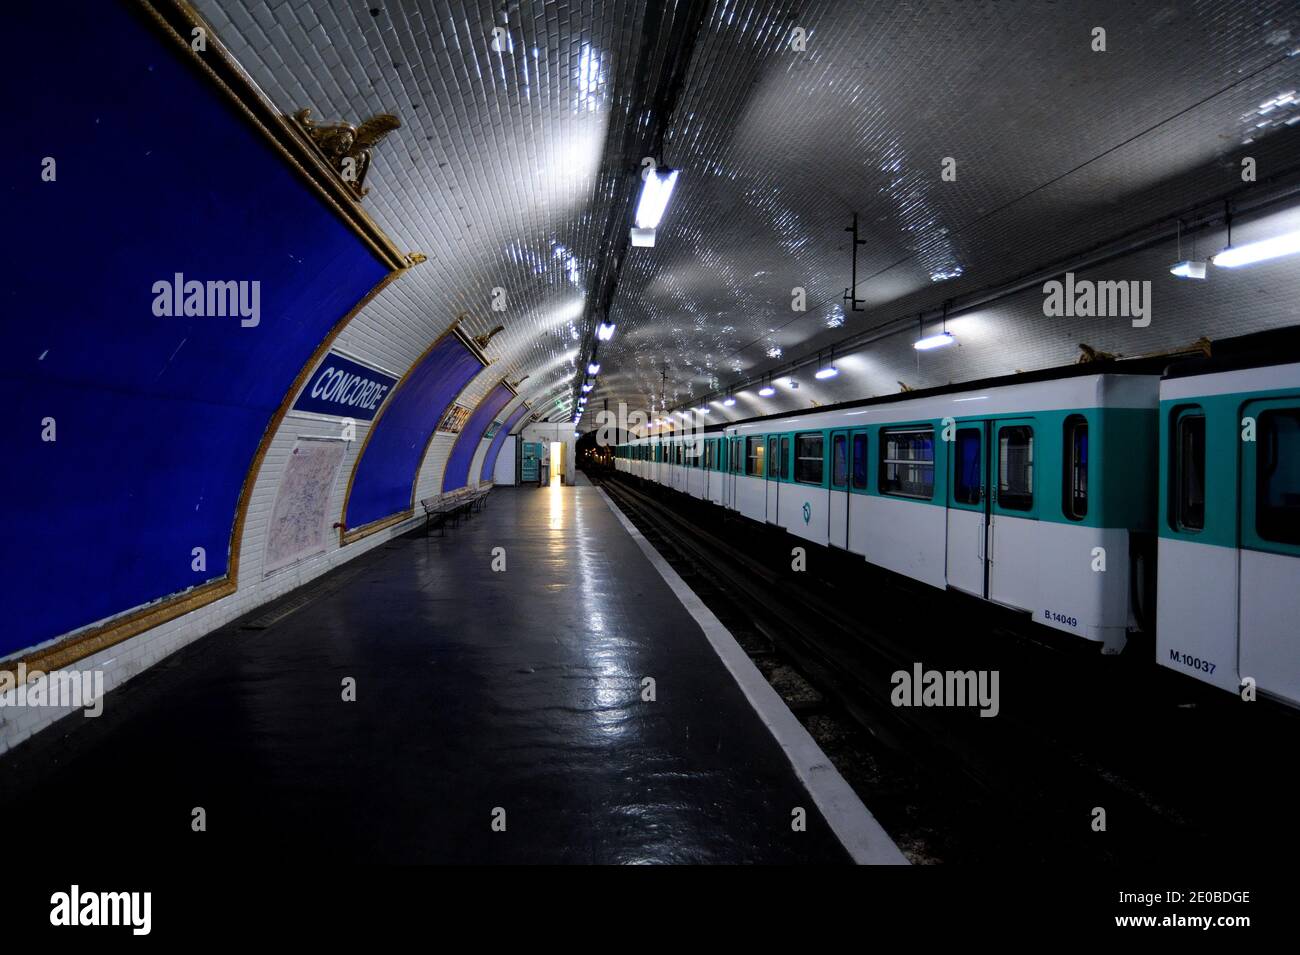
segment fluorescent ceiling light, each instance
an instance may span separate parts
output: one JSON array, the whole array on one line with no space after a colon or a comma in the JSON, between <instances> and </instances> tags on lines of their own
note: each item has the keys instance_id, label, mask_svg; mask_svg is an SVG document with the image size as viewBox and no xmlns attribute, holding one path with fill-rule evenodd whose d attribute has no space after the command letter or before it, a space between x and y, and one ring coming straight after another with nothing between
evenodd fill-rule
<instances>
[{"instance_id":1,"label":"fluorescent ceiling light","mask_svg":"<svg viewBox=\"0 0 1300 955\"><path fill-rule=\"evenodd\" d=\"M838 375L838 369L833 365L829 365L818 370L815 374L815 378L820 379L827 379L832 378Z\"/></svg>"},{"instance_id":2,"label":"fluorescent ceiling light","mask_svg":"<svg viewBox=\"0 0 1300 955\"><path fill-rule=\"evenodd\" d=\"M598 325L597 334L598 339L602 341L607 341L612 338L616 327L614 323L602 322Z\"/></svg>"},{"instance_id":3,"label":"fluorescent ceiling light","mask_svg":"<svg viewBox=\"0 0 1300 955\"><path fill-rule=\"evenodd\" d=\"M1184 260L1173 265L1170 269L1171 274L1180 277L1196 279L1204 279L1206 276L1206 262L1202 261Z\"/></svg>"},{"instance_id":4,"label":"fluorescent ceiling light","mask_svg":"<svg viewBox=\"0 0 1300 955\"><path fill-rule=\"evenodd\" d=\"M581 387L583 392L590 392L594 387L594 383L586 382Z\"/></svg>"},{"instance_id":5,"label":"fluorescent ceiling light","mask_svg":"<svg viewBox=\"0 0 1300 955\"><path fill-rule=\"evenodd\" d=\"M587 366L588 374L597 375L600 371L600 364L593 362Z\"/></svg>"},{"instance_id":6,"label":"fluorescent ceiling light","mask_svg":"<svg viewBox=\"0 0 1300 955\"><path fill-rule=\"evenodd\" d=\"M955 340L952 334L945 331L939 334L920 339L914 343L914 348L918 350L926 350L946 346L952 344Z\"/></svg>"},{"instance_id":7,"label":"fluorescent ceiling light","mask_svg":"<svg viewBox=\"0 0 1300 955\"><path fill-rule=\"evenodd\" d=\"M724 405L729 407L736 405L736 398L728 396L723 402Z\"/></svg>"},{"instance_id":8,"label":"fluorescent ceiling light","mask_svg":"<svg viewBox=\"0 0 1300 955\"><path fill-rule=\"evenodd\" d=\"M678 170L653 170L644 175L642 187L635 214L635 224L638 229L655 229L659 225L673 191L679 172Z\"/></svg>"},{"instance_id":9,"label":"fluorescent ceiling light","mask_svg":"<svg viewBox=\"0 0 1300 955\"><path fill-rule=\"evenodd\" d=\"M758 391L758 395L764 397L769 397L775 394L775 389L769 385L763 387Z\"/></svg>"},{"instance_id":10,"label":"fluorescent ceiling light","mask_svg":"<svg viewBox=\"0 0 1300 955\"><path fill-rule=\"evenodd\" d=\"M1269 239L1236 247L1226 248L1212 258L1213 263L1218 267L1235 268L1300 252L1300 230Z\"/></svg>"},{"instance_id":11,"label":"fluorescent ceiling light","mask_svg":"<svg viewBox=\"0 0 1300 955\"><path fill-rule=\"evenodd\" d=\"M654 247L655 243L655 229L651 228L634 228L630 230L630 237L632 246L637 247Z\"/></svg>"}]
</instances>

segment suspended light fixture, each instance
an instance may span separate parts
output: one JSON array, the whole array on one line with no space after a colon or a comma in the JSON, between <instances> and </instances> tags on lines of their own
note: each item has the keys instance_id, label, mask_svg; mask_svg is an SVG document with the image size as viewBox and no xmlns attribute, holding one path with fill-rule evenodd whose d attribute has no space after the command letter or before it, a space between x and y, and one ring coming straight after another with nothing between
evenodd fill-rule
<instances>
[{"instance_id":1,"label":"suspended light fixture","mask_svg":"<svg viewBox=\"0 0 1300 955\"><path fill-rule=\"evenodd\" d=\"M1171 274L1182 278L1205 279L1207 272L1206 261L1182 260L1173 265L1170 269Z\"/></svg>"},{"instance_id":2,"label":"suspended light fixture","mask_svg":"<svg viewBox=\"0 0 1300 955\"><path fill-rule=\"evenodd\" d=\"M832 378L838 376L838 370L834 363L834 353L832 349L831 354L831 362L825 365L820 366L815 373L814 377L819 380L823 380Z\"/></svg>"},{"instance_id":3,"label":"suspended light fixture","mask_svg":"<svg viewBox=\"0 0 1300 955\"><path fill-rule=\"evenodd\" d=\"M1171 274L1181 278L1206 279L1206 261L1197 259L1195 253L1195 241L1193 236L1192 255L1191 259L1183 259L1181 252L1181 218L1177 223L1177 252L1179 260L1170 269Z\"/></svg>"},{"instance_id":4,"label":"suspended light fixture","mask_svg":"<svg viewBox=\"0 0 1300 955\"><path fill-rule=\"evenodd\" d=\"M955 340L954 336L946 330L946 319L949 303L944 302L942 316L943 324L943 330L938 334L920 337L914 344L915 350L929 350L953 344ZM923 327L923 316L919 316L919 321Z\"/></svg>"},{"instance_id":5,"label":"suspended light fixture","mask_svg":"<svg viewBox=\"0 0 1300 955\"><path fill-rule=\"evenodd\" d=\"M769 397L775 394L775 389L769 382L758 390L758 395L762 397Z\"/></svg>"},{"instance_id":6,"label":"suspended light fixture","mask_svg":"<svg viewBox=\"0 0 1300 955\"><path fill-rule=\"evenodd\" d=\"M642 186L634 217L634 226L630 234L632 245L638 247L653 247L655 243L656 230L664 214L680 171L665 169L647 169L642 176Z\"/></svg>"},{"instance_id":7,"label":"suspended light fixture","mask_svg":"<svg viewBox=\"0 0 1300 955\"><path fill-rule=\"evenodd\" d=\"M736 404L736 400L733 396L729 396L724 399L723 404L728 407L734 406Z\"/></svg>"},{"instance_id":8,"label":"suspended light fixture","mask_svg":"<svg viewBox=\"0 0 1300 955\"><path fill-rule=\"evenodd\" d=\"M665 212L679 174L679 170L654 169L644 172L642 187L635 214L635 226L640 229L654 229L658 227Z\"/></svg>"},{"instance_id":9,"label":"suspended light fixture","mask_svg":"<svg viewBox=\"0 0 1300 955\"><path fill-rule=\"evenodd\" d=\"M1292 231L1276 237L1233 248L1229 238L1229 246L1214 256L1211 261L1218 267L1235 268L1294 254L1300 253L1300 231Z\"/></svg>"},{"instance_id":10,"label":"suspended light fixture","mask_svg":"<svg viewBox=\"0 0 1300 955\"><path fill-rule=\"evenodd\" d=\"M586 382L581 386L582 392L589 392L594 389L594 384L590 382Z\"/></svg>"},{"instance_id":11,"label":"suspended light fixture","mask_svg":"<svg viewBox=\"0 0 1300 955\"><path fill-rule=\"evenodd\" d=\"M918 340L914 343L914 348L918 350L928 350L946 346L952 344L955 340L953 335L945 331L935 335L922 338Z\"/></svg>"},{"instance_id":12,"label":"suspended light fixture","mask_svg":"<svg viewBox=\"0 0 1300 955\"><path fill-rule=\"evenodd\" d=\"M706 406L702 406L695 408L695 413L708 415L707 414L711 413L711 409Z\"/></svg>"},{"instance_id":13,"label":"suspended light fixture","mask_svg":"<svg viewBox=\"0 0 1300 955\"><path fill-rule=\"evenodd\" d=\"M599 363L593 362L586 367L589 375L598 375L601 367Z\"/></svg>"},{"instance_id":14,"label":"suspended light fixture","mask_svg":"<svg viewBox=\"0 0 1300 955\"><path fill-rule=\"evenodd\" d=\"M597 332L597 338L601 341L609 341L613 337L616 326L614 323L602 322L598 325Z\"/></svg>"}]
</instances>

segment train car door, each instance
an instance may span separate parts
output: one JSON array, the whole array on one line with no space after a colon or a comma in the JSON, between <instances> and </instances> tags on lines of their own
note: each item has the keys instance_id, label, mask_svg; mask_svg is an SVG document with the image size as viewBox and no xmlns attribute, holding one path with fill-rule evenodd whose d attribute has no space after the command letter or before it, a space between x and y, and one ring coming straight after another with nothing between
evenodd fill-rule
<instances>
[{"instance_id":1,"label":"train car door","mask_svg":"<svg viewBox=\"0 0 1300 955\"><path fill-rule=\"evenodd\" d=\"M950 449L950 467L948 499L946 579L950 587L984 598L988 596L988 569L986 560L990 496L987 492L989 472L987 449L988 421L965 422L957 428Z\"/></svg>"},{"instance_id":2,"label":"train car door","mask_svg":"<svg viewBox=\"0 0 1300 955\"><path fill-rule=\"evenodd\" d=\"M728 482L731 489L727 506L734 511L740 511L740 503L737 499L737 486L740 481L740 474L745 468L745 438L732 438L731 477Z\"/></svg>"},{"instance_id":3,"label":"train car door","mask_svg":"<svg viewBox=\"0 0 1300 955\"><path fill-rule=\"evenodd\" d=\"M765 497L766 505L765 518L768 523L777 523L780 485L780 463L779 437L774 435L767 438L767 453L766 457L767 473L765 484Z\"/></svg>"},{"instance_id":4,"label":"train car door","mask_svg":"<svg viewBox=\"0 0 1300 955\"><path fill-rule=\"evenodd\" d=\"M831 431L830 439L831 455L830 485L828 515L828 541L831 546L847 549L850 494L848 486L849 476L849 432L845 430Z\"/></svg>"},{"instance_id":5,"label":"train car door","mask_svg":"<svg viewBox=\"0 0 1300 955\"><path fill-rule=\"evenodd\" d=\"M988 599L1008 606L1033 611L1038 597L1038 551L1041 544L1041 534L1037 518L1036 421L1031 418L999 418L990 421L988 427L988 447L990 483L987 554L988 558Z\"/></svg>"},{"instance_id":6,"label":"train car door","mask_svg":"<svg viewBox=\"0 0 1300 955\"><path fill-rule=\"evenodd\" d=\"M721 506L730 508L732 481L732 439L728 436L724 436L719 441L719 459L718 463L721 470L719 477L721 481Z\"/></svg>"},{"instance_id":7,"label":"train car door","mask_svg":"<svg viewBox=\"0 0 1300 955\"><path fill-rule=\"evenodd\" d=\"M1300 396L1248 402L1232 425L1243 430L1240 445L1240 523L1238 625L1238 675L1253 678L1259 690L1300 701L1300 640L1295 622L1300 619L1300 498ZM1244 440L1253 421L1254 440Z\"/></svg>"},{"instance_id":8,"label":"train car door","mask_svg":"<svg viewBox=\"0 0 1300 955\"><path fill-rule=\"evenodd\" d=\"M709 500L711 479L714 464L715 446L714 440L706 438L703 442L703 459L701 463L701 474L699 478L701 491L700 495L703 500Z\"/></svg>"}]
</instances>

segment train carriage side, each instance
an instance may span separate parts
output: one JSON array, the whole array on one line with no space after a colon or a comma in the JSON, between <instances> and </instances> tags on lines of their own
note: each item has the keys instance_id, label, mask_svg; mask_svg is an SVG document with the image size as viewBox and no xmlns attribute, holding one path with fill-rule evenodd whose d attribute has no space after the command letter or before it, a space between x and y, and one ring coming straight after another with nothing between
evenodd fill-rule
<instances>
[{"instance_id":1,"label":"train carriage side","mask_svg":"<svg viewBox=\"0 0 1300 955\"><path fill-rule=\"evenodd\" d=\"M1242 361L1195 361L1172 367L1161 385L1160 422L1159 531L1157 663L1231 692L1242 692L1243 682L1250 679L1258 693L1300 706L1300 436L1300 365L1293 350L1278 363L1278 356Z\"/></svg>"},{"instance_id":2,"label":"train carriage side","mask_svg":"<svg viewBox=\"0 0 1300 955\"><path fill-rule=\"evenodd\" d=\"M819 414L741 424L728 429L744 442L745 472L737 478L732 508L756 521L777 524L797 536L858 554L869 562L939 588L950 587L1030 614L1037 622L1100 643L1107 652L1118 652L1137 621L1133 604L1135 548L1148 549L1154 531L1158 377L1148 374L1074 374L976 391L958 391Z\"/></svg>"}]
</instances>

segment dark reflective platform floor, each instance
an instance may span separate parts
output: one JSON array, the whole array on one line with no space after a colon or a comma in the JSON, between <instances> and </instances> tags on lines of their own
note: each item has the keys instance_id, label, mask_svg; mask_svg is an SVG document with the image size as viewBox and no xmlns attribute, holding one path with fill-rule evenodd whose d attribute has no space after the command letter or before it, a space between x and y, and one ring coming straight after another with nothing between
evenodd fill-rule
<instances>
[{"instance_id":1,"label":"dark reflective platform floor","mask_svg":"<svg viewBox=\"0 0 1300 955\"><path fill-rule=\"evenodd\" d=\"M701 632L593 488L498 488L485 511L440 537L404 537L340 569L347 583L265 630L241 630L237 623L203 638L109 695L101 718L70 717L0 758L0 808L8 849L76 857L187 860L474 862L842 862L848 860L783 756ZM808 810L808 832L791 831L791 809ZM641 702L641 678L656 680L657 702ZM207 832L190 831L194 806L207 812ZM357 680L357 702L341 701L345 677ZM494 547L505 548L506 571L492 571ZM505 809L505 832L492 831L493 812Z\"/></svg>"}]
</instances>

